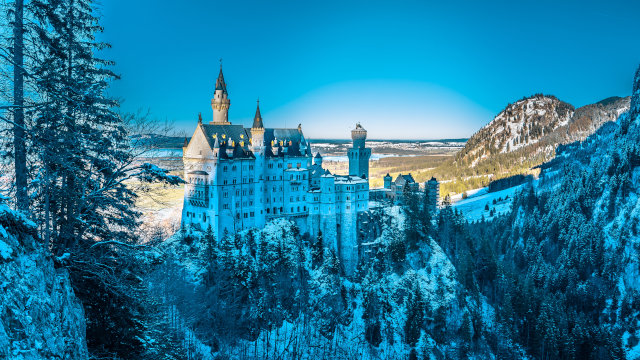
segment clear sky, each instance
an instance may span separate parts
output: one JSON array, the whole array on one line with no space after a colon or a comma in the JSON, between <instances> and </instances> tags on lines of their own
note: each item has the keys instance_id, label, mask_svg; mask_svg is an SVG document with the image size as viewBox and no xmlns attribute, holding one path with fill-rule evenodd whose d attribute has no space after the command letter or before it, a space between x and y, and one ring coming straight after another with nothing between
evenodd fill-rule
<instances>
[{"instance_id":1,"label":"clear sky","mask_svg":"<svg viewBox=\"0 0 640 360\"><path fill-rule=\"evenodd\" d=\"M630 95L633 74L640 61L640 1L346 1L324 1L158 0L103 0L101 7L101 24L106 28L101 38L113 44L105 55L117 62L115 70L123 77L111 87L111 94L123 99L123 111L149 110L154 118L170 121L190 135L194 131L199 111L206 122L212 115L210 104L221 58L231 100L230 121L250 125L258 96L266 127L294 127L301 122L307 138L346 138L357 121L369 131L369 138L398 139L402 138L425 139L468 137L488 122L509 103L537 92L552 94L578 107L612 96Z\"/></svg>"}]
</instances>

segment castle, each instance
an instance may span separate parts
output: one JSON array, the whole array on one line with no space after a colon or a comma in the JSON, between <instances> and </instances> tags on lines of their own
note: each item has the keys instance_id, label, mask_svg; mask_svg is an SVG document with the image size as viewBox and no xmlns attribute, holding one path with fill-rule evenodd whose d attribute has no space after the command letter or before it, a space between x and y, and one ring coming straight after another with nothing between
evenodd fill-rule
<instances>
[{"instance_id":1,"label":"castle","mask_svg":"<svg viewBox=\"0 0 640 360\"><path fill-rule=\"evenodd\" d=\"M357 218L359 214L369 209L369 160L372 150L366 147L367 131L359 124L351 131L353 147L348 149L349 175L335 175L322 168L322 156L318 153L313 157L309 143L304 137L301 125L296 128L265 128L258 104L251 128L233 124L228 119L230 100L221 67L211 104L214 119L208 124L203 124L201 115L191 141L184 140L183 156L185 187L182 224L205 230L210 226L218 239L226 232L232 233L245 229L263 227L267 221L283 217L294 221L302 233L308 232L315 237L321 230L325 244L336 252L348 274L355 272L358 260Z\"/></svg>"}]
</instances>

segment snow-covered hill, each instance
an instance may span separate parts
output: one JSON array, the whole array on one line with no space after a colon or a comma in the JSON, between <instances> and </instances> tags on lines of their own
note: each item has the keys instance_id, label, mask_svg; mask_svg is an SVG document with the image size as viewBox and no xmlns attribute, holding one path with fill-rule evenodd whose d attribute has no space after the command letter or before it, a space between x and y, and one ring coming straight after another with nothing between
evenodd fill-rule
<instances>
[{"instance_id":1,"label":"snow-covered hill","mask_svg":"<svg viewBox=\"0 0 640 360\"><path fill-rule=\"evenodd\" d=\"M542 153L547 157L552 156L557 145L583 139L592 133L604 123L617 119L620 114L629 109L629 98L613 97L576 109L570 104L562 101L553 96L539 94L511 103L488 124L471 137L464 148L457 156L457 161L473 166L498 154L504 154L522 150L519 155L524 156Z\"/></svg>"}]
</instances>

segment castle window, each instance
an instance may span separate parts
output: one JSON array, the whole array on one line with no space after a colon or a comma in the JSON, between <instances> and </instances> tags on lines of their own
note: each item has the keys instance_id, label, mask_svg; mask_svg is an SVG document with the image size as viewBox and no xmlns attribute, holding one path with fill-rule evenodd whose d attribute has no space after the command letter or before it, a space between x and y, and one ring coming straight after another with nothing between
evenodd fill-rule
<instances>
[{"instance_id":1,"label":"castle window","mask_svg":"<svg viewBox=\"0 0 640 360\"><path fill-rule=\"evenodd\" d=\"M238 196L240 195L240 191L238 189L235 191L235 195Z\"/></svg>"},{"instance_id":2,"label":"castle window","mask_svg":"<svg viewBox=\"0 0 640 360\"><path fill-rule=\"evenodd\" d=\"M250 212L250 217L254 217L254 212Z\"/></svg>"},{"instance_id":3,"label":"castle window","mask_svg":"<svg viewBox=\"0 0 640 360\"><path fill-rule=\"evenodd\" d=\"M232 180L233 184L236 184L236 181L238 180L234 179L233 178L233 182Z\"/></svg>"},{"instance_id":4,"label":"castle window","mask_svg":"<svg viewBox=\"0 0 640 360\"><path fill-rule=\"evenodd\" d=\"M299 169L301 167L301 163L297 163L297 168Z\"/></svg>"},{"instance_id":5,"label":"castle window","mask_svg":"<svg viewBox=\"0 0 640 360\"><path fill-rule=\"evenodd\" d=\"M248 218L248 214L246 213L243 214L243 215L245 219Z\"/></svg>"},{"instance_id":6,"label":"castle window","mask_svg":"<svg viewBox=\"0 0 640 360\"><path fill-rule=\"evenodd\" d=\"M269 169L272 169L273 167L273 163L269 163L268 166Z\"/></svg>"},{"instance_id":7,"label":"castle window","mask_svg":"<svg viewBox=\"0 0 640 360\"><path fill-rule=\"evenodd\" d=\"M290 163L288 163L287 166L288 169L291 169L292 168L292 164Z\"/></svg>"},{"instance_id":8,"label":"castle window","mask_svg":"<svg viewBox=\"0 0 640 360\"><path fill-rule=\"evenodd\" d=\"M294 209L292 206L291 208L291 213L295 212L294 211Z\"/></svg>"},{"instance_id":9,"label":"castle window","mask_svg":"<svg viewBox=\"0 0 640 360\"><path fill-rule=\"evenodd\" d=\"M306 211L307 210L305 205L304 207L303 205L303 211Z\"/></svg>"},{"instance_id":10,"label":"castle window","mask_svg":"<svg viewBox=\"0 0 640 360\"><path fill-rule=\"evenodd\" d=\"M278 168L282 168L282 163L278 163Z\"/></svg>"},{"instance_id":11,"label":"castle window","mask_svg":"<svg viewBox=\"0 0 640 360\"><path fill-rule=\"evenodd\" d=\"M267 208L266 211L268 215L270 212L270 208Z\"/></svg>"},{"instance_id":12,"label":"castle window","mask_svg":"<svg viewBox=\"0 0 640 360\"><path fill-rule=\"evenodd\" d=\"M223 169L224 173L225 172L228 170L227 166L224 166Z\"/></svg>"},{"instance_id":13,"label":"castle window","mask_svg":"<svg viewBox=\"0 0 640 360\"><path fill-rule=\"evenodd\" d=\"M228 192L224 192L223 195L224 198L228 198Z\"/></svg>"},{"instance_id":14,"label":"castle window","mask_svg":"<svg viewBox=\"0 0 640 360\"><path fill-rule=\"evenodd\" d=\"M238 168L234 165L232 168L232 171L236 171L237 169Z\"/></svg>"},{"instance_id":15,"label":"castle window","mask_svg":"<svg viewBox=\"0 0 640 360\"><path fill-rule=\"evenodd\" d=\"M293 202L294 201L292 196L291 198L290 196L290 202Z\"/></svg>"},{"instance_id":16,"label":"castle window","mask_svg":"<svg viewBox=\"0 0 640 360\"><path fill-rule=\"evenodd\" d=\"M227 209L228 211L229 207L229 204L224 204L223 207L223 209Z\"/></svg>"},{"instance_id":17,"label":"castle window","mask_svg":"<svg viewBox=\"0 0 640 360\"><path fill-rule=\"evenodd\" d=\"M224 181L223 179L223 185L227 185L228 180L227 182L226 178Z\"/></svg>"}]
</instances>

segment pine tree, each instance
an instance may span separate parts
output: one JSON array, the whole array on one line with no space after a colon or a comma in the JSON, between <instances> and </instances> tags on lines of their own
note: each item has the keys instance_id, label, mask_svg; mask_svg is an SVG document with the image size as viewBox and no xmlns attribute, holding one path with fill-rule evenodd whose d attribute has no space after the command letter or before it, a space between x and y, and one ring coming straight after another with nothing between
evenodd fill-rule
<instances>
[{"instance_id":1,"label":"pine tree","mask_svg":"<svg viewBox=\"0 0 640 360\"><path fill-rule=\"evenodd\" d=\"M316 240L313 244L312 251L312 266L314 269L320 266L323 262L324 251L325 251L323 240L322 231L319 231Z\"/></svg>"},{"instance_id":2,"label":"pine tree","mask_svg":"<svg viewBox=\"0 0 640 360\"><path fill-rule=\"evenodd\" d=\"M210 223L204 236L206 258L205 256L205 264L207 271L207 277L206 282L210 285L215 277L215 274L217 262L217 248L215 242L215 236L212 229Z\"/></svg>"},{"instance_id":3,"label":"pine tree","mask_svg":"<svg viewBox=\"0 0 640 360\"><path fill-rule=\"evenodd\" d=\"M418 282L416 281L414 288L407 300L406 307L407 315L404 327L405 339L406 343L413 347L415 346L420 337L422 329L424 325L424 302L422 292Z\"/></svg>"},{"instance_id":4,"label":"pine tree","mask_svg":"<svg viewBox=\"0 0 640 360\"><path fill-rule=\"evenodd\" d=\"M176 185L182 180L152 165L136 162L125 120L116 112L117 102L105 95L108 85L117 77L109 68L113 62L96 57L96 52L109 46L96 40L96 34L102 30L94 14L95 8L90 0L34 0L29 3L33 13L33 50L30 58L33 63L32 77L35 92L41 102L33 113L34 125L30 132L34 160L28 172L41 172L40 185L34 197L33 213L48 246L55 255L70 254L67 267L70 273L75 293L84 304L87 318L87 343L95 357L135 357L143 352L144 309L139 299L144 298L144 291L137 282L140 265L135 255L139 212L133 207L137 196L127 181L137 179L145 183L160 180Z\"/></svg>"},{"instance_id":5,"label":"pine tree","mask_svg":"<svg viewBox=\"0 0 640 360\"><path fill-rule=\"evenodd\" d=\"M27 177L28 171L26 153L26 135L24 87L25 80L24 61L24 50L25 46L24 37L25 28L24 19L24 0L14 0L13 43L13 103L12 107L13 121L14 168L15 176L16 198L16 207L20 210L27 210L29 206L29 201L27 191Z\"/></svg>"}]
</instances>

